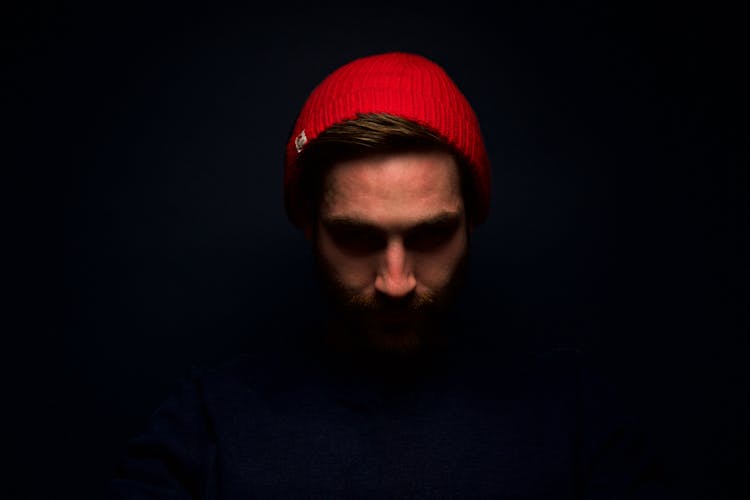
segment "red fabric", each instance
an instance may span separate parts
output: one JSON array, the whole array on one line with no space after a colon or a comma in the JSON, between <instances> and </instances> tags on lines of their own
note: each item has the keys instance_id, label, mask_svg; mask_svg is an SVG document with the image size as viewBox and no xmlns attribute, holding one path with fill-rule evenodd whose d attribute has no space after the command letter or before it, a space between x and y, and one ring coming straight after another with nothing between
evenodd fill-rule
<instances>
[{"instance_id":1,"label":"red fabric","mask_svg":"<svg viewBox=\"0 0 750 500\"><path fill-rule=\"evenodd\" d=\"M442 137L468 160L472 170L477 202L477 211L474 215L474 226L483 222L489 210L490 192L490 166L476 114L463 94L442 67L420 55L400 52L393 52L363 57L350 62L333 71L312 91L297 118L286 148L284 183L285 204L288 216L295 225L302 226L298 188L299 171L296 160L300 151L324 130L339 122L355 118L358 113L387 113L409 119L429 128Z\"/></svg>"}]
</instances>

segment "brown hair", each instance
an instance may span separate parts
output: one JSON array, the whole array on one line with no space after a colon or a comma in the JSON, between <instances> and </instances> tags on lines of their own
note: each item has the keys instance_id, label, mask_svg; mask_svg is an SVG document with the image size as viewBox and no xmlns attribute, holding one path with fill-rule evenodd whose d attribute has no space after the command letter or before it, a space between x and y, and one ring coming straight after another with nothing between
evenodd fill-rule
<instances>
[{"instance_id":1,"label":"brown hair","mask_svg":"<svg viewBox=\"0 0 750 500\"><path fill-rule=\"evenodd\" d=\"M393 115L380 113L358 114L357 118L338 123L328 128L312 141L299 155L298 166L301 170L300 181L300 192L304 199L306 222L311 223L314 229L323 194L323 183L327 168L336 163L377 153L394 153L412 151L443 151L453 155L459 168L462 195L467 219L467 230L472 227L471 221L476 209L468 162L457 150L452 147L435 132L415 122Z\"/></svg>"}]
</instances>

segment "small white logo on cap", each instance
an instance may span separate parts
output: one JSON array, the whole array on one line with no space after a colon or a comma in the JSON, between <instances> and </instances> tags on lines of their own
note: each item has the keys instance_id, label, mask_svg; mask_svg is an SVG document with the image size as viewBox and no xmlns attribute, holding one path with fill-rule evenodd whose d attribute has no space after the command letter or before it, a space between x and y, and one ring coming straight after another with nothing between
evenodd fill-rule
<instances>
[{"instance_id":1,"label":"small white logo on cap","mask_svg":"<svg viewBox=\"0 0 750 500\"><path fill-rule=\"evenodd\" d=\"M298 153L300 153L307 142L307 138L304 130L296 137L295 142L295 146Z\"/></svg>"}]
</instances>

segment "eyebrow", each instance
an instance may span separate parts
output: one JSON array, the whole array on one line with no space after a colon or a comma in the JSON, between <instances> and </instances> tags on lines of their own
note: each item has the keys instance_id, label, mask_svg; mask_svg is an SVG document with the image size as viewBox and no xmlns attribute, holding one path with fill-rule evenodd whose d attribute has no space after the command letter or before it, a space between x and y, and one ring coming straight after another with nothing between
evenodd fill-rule
<instances>
[{"instance_id":1,"label":"eyebrow","mask_svg":"<svg viewBox=\"0 0 750 500\"><path fill-rule=\"evenodd\" d=\"M332 216L322 218L322 223L327 229L342 230L361 230L383 232L383 229L379 226L359 217L343 216ZM449 212L445 211L437 214L419 222L407 228L406 232L429 229L448 227L459 224L462 216L462 212Z\"/></svg>"}]
</instances>

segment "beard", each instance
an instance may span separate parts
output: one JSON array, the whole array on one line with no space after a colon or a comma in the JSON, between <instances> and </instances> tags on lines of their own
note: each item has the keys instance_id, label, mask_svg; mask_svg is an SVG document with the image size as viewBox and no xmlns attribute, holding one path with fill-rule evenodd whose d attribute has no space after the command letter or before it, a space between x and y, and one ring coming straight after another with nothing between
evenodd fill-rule
<instances>
[{"instance_id":1,"label":"beard","mask_svg":"<svg viewBox=\"0 0 750 500\"><path fill-rule=\"evenodd\" d=\"M315 268L317 277L327 300L328 310L328 325L323 334L325 344L339 353L344 353L359 361L413 360L445 348L452 332L447 328L445 319L449 313L459 291L464 283L468 266L468 249L461 257L445 285L428 293L417 294L415 290L406 296L394 298L378 292L373 296L365 296L352 291L336 279L334 269L315 251Z\"/></svg>"}]
</instances>

